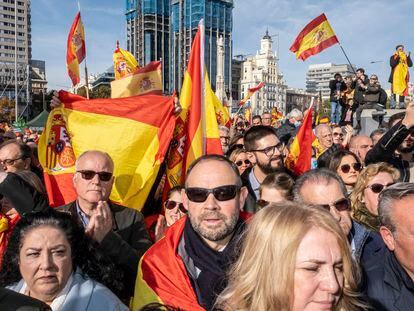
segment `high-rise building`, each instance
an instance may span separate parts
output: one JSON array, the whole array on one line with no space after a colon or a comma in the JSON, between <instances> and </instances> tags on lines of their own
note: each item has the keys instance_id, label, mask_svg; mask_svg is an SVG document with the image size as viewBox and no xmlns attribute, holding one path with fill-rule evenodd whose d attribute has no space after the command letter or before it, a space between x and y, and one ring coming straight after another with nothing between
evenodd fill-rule
<instances>
[{"instance_id":1,"label":"high-rise building","mask_svg":"<svg viewBox=\"0 0 414 311\"><path fill-rule=\"evenodd\" d=\"M19 105L24 106L28 101L26 96L28 89L30 94L29 74L30 70L29 66L31 58L31 25L30 0L2 0L0 6L0 96L6 96L9 98L15 98L15 61L17 55L17 73Z\"/></svg>"},{"instance_id":2,"label":"high-rise building","mask_svg":"<svg viewBox=\"0 0 414 311\"><path fill-rule=\"evenodd\" d=\"M141 67L151 61L162 61L163 71L164 90L168 92L170 89L169 80L170 60L169 56L170 2L169 0L126 0L127 39L127 48L135 57Z\"/></svg>"},{"instance_id":3,"label":"high-rise building","mask_svg":"<svg viewBox=\"0 0 414 311\"><path fill-rule=\"evenodd\" d=\"M286 92L287 86L283 80L283 76L279 70L278 57L272 48L273 40L266 30L266 33L261 40L261 45L260 49L255 56L249 57L242 63L241 80L240 79L241 91L241 98L244 98L247 94L249 88L253 88L263 81L264 86L250 98L253 114L260 114L266 111L271 111L274 106L284 113L286 110Z\"/></svg>"},{"instance_id":4,"label":"high-rise building","mask_svg":"<svg viewBox=\"0 0 414 311\"><path fill-rule=\"evenodd\" d=\"M330 94L329 81L333 78L336 73L338 73L345 77L348 75L354 75L355 66L353 65L354 69L348 64L344 64L338 65L330 63L325 63L319 64L310 65L306 77L306 92L317 94L321 92L323 99L328 98Z\"/></svg>"},{"instance_id":5,"label":"high-rise building","mask_svg":"<svg viewBox=\"0 0 414 311\"><path fill-rule=\"evenodd\" d=\"M171 9L170 18L171 22L170 49L171 69L169 75L172 89L180 91L191 49L192 41L197 31L199 20L204 19L205 29L205 62L210 81L213 89L216 89L217 65L217 42L220 37L223 37L224 57L224 84L225 92L228 93L231 88L232 41L232 27L233 23L232 18L233 0L171 0Z\"/></svg>"},{"instance_id":6,"label":"high-rise building","mask_svg":"<svg viewBox=\"0 0 414 311\"><path fill-rule=\"evenodd\" d=\"M237 103L241 100L241 94L240 83L242 75L242 65L243 63L246 59L244 55L235 55L232 61L232 75L231 82L232 80L231 94L231 98L233 103ZM232 105L235 106L234 104Z\"/></svg>"}]
</instances>

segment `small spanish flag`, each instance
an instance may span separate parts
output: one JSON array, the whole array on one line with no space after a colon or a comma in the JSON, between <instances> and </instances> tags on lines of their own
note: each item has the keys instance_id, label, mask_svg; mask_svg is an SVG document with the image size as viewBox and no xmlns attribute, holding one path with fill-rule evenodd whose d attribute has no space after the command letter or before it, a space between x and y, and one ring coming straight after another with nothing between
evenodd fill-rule
<instances>
[{"instance_id":1,"label":"small spanish flag","mask_svg":"<svg viewBox=\"0 0 414 311\"><path fill-rule=\"evenodd\" d=\"M299 34L294 42L290 48L290 50L296 54L296 57L305 60L309 57L317 54L321 52L327 48L339 42L325 15L326 14L322 14L317 17L308 24L305 27Z\"/></svg>"},{"instance_id":2,"label":"small spanish flag","mask_svg":"<svg viewBox=\"0 0 414 311\"><path fill-rule=\"evenodd\" d=\"M85 40L84 27L81 18L80 12L78 12L74 20L69 33L67 41L67 50L66 61L67 65L68 73L72 81L73 85L77 85L80 81L79 64L85 59L86 55Z\"/></svg>"},{"instance_id":3,"label":"small spanish flag","mask_svg":"<svg viewBox=\"0 0 414 311\"><path fill-rule=\"evenodd\" d=\"M243 106L250 98L253 94L259 90L264 86L264 82L260 82L256 87L250 88L249 88L247 93L245 97L239 102L239 106Z\"/></svg>"},{"instance_id":4,"label":"small spanish flag","mask_svg":"<svg viewBox=\"0 0 414 311\"><path fill-rule=\"evenodd\" d=\"M129 51L123 50L123 49L119 47L119 41L117 41L116 44L116 49L113 54L115 80L119 79L123 77L128 76L134 73L138 67L138 63L134 57Z\"/></svg>"}]
</instances>

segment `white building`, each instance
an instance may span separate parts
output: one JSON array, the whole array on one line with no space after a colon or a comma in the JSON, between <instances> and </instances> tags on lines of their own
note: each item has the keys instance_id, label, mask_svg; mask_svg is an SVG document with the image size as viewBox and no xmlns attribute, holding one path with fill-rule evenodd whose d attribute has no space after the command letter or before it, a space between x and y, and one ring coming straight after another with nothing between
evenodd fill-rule
<instances>
[{"instance_id":1,"label":"white building","mask_svg":"<svg viewBox=\"0 0 414 311\"><path fill-rule=\"evenodd\" d=\"M333 79L334 75L337 73L341 74L343 78L348 75L354 75L354 72L352 68L349 64L344 64L338 65L330 63L320 64L310 65L306 77L306 91L310 93L317 93L322 92L322 98L329 98L330 92L329 85L329 81Z\"/></svg>"},{"instance_id":2,"label":"white building","mask_svg":"<svg viewBox=\"0 0 414 311\"><path fill-rule=\"evenodd\" d=\"M279 71L278 60L278 56L272 49L272 39L267 30L265 35L261 40L261 45L260 49L255 56L249 57L242 63L241 70L241 78L240 82L241 88L241 98L244 98L248 94L248 89L257 86L260 82L264 82L264 87L255 93L250 99L253 114L261 114L265 111L271 111L272 107L277 107L279 111L286 112L286 91L287 87L283 80L283 76Z\"/></svg>"}]
</instances>

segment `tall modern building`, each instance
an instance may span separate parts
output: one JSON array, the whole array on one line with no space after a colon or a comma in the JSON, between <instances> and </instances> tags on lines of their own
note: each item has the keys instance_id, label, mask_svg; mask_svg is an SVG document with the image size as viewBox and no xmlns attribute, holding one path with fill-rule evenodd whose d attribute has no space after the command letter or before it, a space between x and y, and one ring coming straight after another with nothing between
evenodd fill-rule
<instances>
[{"instance_id":1,"label":"tall modern building","mask_svg":"<svg viewBox=\"0 0 414 311\"><path fill-rule=\"evenodd\" d=\"M334 78L335 73L339 73L344 77L348 75L354 75L353 68L348 64L344 64L338 65L329 63L320 64L310 65L306 77L306 92L317 94L321 91L322 94L322 98L328 98L330 94L329 81ZM356 66L353 66L355 71Z\"/></svg>"},{"instance_id":2,"label":"tall modern building","mask_svg":"<svg viewBox=\"0 0 414 311\"><path fill-rule=\"evenodd\" d=\"M6 96L9 98L15 98L15 61L17 57L17 72L18 90L20 105L23 106L27 101L26 95L28 90L30 94L30 79L28 78L30 70L29 66L31 58L31 25L30 0L2 0L0 4L0 96Z\"/></svg>"},{"instance_id":3,"label":"tall modern building","mask_svg":"<svg viewBox=\"0 0 414 311\"><path fill-rule=\"evenodd\" d=\"M127 48L136 58L141 67L151 61L162 61L163 70L164 90L168 92L171 88L169 82L170 58L169 52L170 28L170 0L126 0L127 39Z\"/></svg>"},{"instance_id":4,"label":"tall modern building","mask_svg":"<svg viewBox=\"0 0 414 311\"><path fill-rule=\"evenodd\" d=\"M171 24L170 49L171 61L170 80L174 89L180 90L182 83L190 52L193 39L197 31L199 21L204 18L205 30L205 62L213 90L216 89L217 63L217 42L220 37L223 37L224 55L224 86L227 94L231 87L232 38L232 27L233 23L232 18L233 0L171 0Z\"/></svg>"}]
</instances>

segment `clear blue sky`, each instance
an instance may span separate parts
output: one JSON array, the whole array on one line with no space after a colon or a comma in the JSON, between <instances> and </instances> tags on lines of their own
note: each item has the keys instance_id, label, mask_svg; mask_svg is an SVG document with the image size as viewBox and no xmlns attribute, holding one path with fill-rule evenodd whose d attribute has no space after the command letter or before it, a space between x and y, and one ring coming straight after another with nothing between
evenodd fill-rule
<instances>
[{"instance_id":1,"label":"clear blue sky","mask_svg":"<svg viewBox=\"0 0 414 311\"><path fill-rule=\"evenodd\" d=\"M414 20L411 16L414 8L411 0L400 0L396 1L380 0L365 2L354 0L343 1L321 0L235 0L233 14L234 18L233 33L234 54L255 54L260 47L260 40L268 27L270 34L279 34L280 48L280 68L289 86L296 87L304 87L307 68L311 64L330 62L338 64L347 63L338 45L332 47L304 62L295 59L295 55L288 49L301 29L311 20L323 12L326 14L339 40L346 51L352 63L359 67L364 67L368 74L377 73L384 88L389 88L387 81L389 73L388 61L396 45L401 43L405 45L407 51L414 50ZM66 73L65 60L67 34L77 10L77 1L36 0L32 2L32 58L45 60L49 88L68 88L71 83ZM126 29L124 0L82 0L81 4L82 16L86 34L87 61L89 73L97 73L103 71L112 64L112 54L117 38L125 48ZM381 61L371 65L371 61Z\"/></svg>"}]
</instances>

